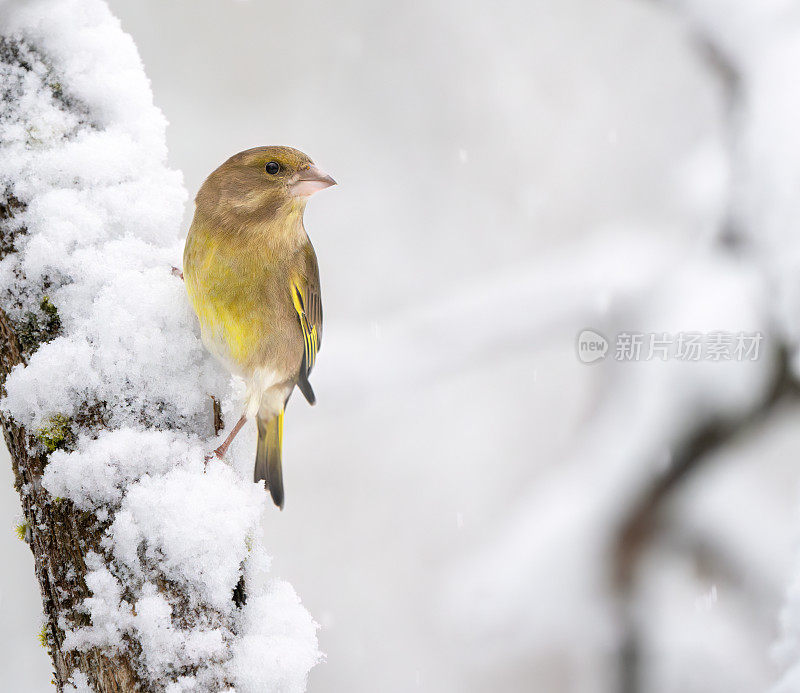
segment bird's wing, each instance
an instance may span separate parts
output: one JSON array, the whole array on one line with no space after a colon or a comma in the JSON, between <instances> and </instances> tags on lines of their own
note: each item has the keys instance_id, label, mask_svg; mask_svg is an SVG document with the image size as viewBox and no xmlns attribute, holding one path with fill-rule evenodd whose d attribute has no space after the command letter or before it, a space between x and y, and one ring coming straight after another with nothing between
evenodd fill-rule
<instances>
[{"instance_id":1,"label":"bird's wing","mask_svg":"<svg viewBox=\"0 0 800 693\"><path fill-rule=\"evenodd\" d=\"M306 270L302 275L298 275L292 282L292 299L298 318L304 341L304 352L298 379L298 386L310 405L315 403L315 396L308 379L321 346L322 332L322 308L318 270L314 252L312 248L307 255Z\"/></svg>"}]
</instances>

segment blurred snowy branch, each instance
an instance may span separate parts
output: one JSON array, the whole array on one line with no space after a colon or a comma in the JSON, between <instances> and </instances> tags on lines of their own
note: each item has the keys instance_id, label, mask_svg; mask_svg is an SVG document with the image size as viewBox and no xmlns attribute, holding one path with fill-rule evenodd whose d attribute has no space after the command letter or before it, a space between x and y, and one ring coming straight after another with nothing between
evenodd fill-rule
<instances>
[{"instance_id":1,"label":"blurred snowy branch","mask_svg":"<svg viewBox=\"0 0 800 693\"><path fill-rule=\"evenodd\" d=\"M477 281L470 286L394 315L377 326L354 327L338 332L330 348L339 349L349 354L354 370L344 368L325 376L346 397L357 400L369 393L360 387L357 372L370 372L369 391L386 388L408 391L433 378L462 372L490 357L499 348L514 346L526 350L546 335L572 328L576 324L587 324L599 315L606 315L613 297L614 311L623 311L636 304L641 293L648 290L654 279L670 272L679 260L679 247L665 239L647 239L621 230L603 237L602 243L583 243L565 247L535 264L519 268L500 277ZM470 330L468 339L459 340L459 349L453 349L453 336L463 332L468 325L481 325L481 330ZM381 349L374 349L375 338L380 340Z\"/></svg>"},{"instance_id":2,"label":"blurred snowy branch","mask_svg":"<svg viewBox=\"0 0 800 693\"><path fill-rule=\"evenodd\" d=\"M231 399L229 381L205 355L196 335L181 282L169 272L180 252L179 231L185 196L180 174L166 168L165 120L155 106L134 44L101 0L41 1L0 5L3 25L0 47L0 332L2 338L3 428L12 457L45 610L47 645L53 660L57 690L302 691L310 668L319 660L315 625L290 586L269 576L270 560L260 539L264 492L221 462L204 467L203 458L215 433L211 393Z\"/></svg>"},{"instance_id":3,"label":"blurred snowy branch","mask_svg":"<svg viewBox=\"0 0 800 693\"><path fill-rule=\"evenodd\" d=\"M755 330L763 332L768 348L759 361L747 364L683 364L664 362L618 366L604 383L601 403L569 457L522 499L484 550L458 568L448 585L453 615L482 646L491 641L496 650L480 654L487 659L539 667L557 680L560 666L584 674L571 677L575 690L660 691L641 654L646 620L638 579L646 550L666 532L663 513L667 502L713 452L773 413L786 395L794 396L800 317L800 243L797 236L800 208L797 183L800 178L800 103L795 81L800 59L800 3L690 0L674 3L695 40L700 60L720 82L727 97L729 189L713 243L676 260L666 272L655 273L622 314L598 315L591 326L610 331ZM800 656L800 621L789 616L799 610L794 602L787 608L785 660L792 665ZM719 545L709 552L722 567L738 563ZM737 674L717 676L713 690L731 690ZM694 672L700 690L709 690L709 676ZM596 264L615 261L613 252L595 255ZM797 690L799 678L787 679L782 690ZM598 671L617 671L608 681L597 676ZM605 658L618 661L615 668L597 664Z\"/></svg>"}]
</instances>

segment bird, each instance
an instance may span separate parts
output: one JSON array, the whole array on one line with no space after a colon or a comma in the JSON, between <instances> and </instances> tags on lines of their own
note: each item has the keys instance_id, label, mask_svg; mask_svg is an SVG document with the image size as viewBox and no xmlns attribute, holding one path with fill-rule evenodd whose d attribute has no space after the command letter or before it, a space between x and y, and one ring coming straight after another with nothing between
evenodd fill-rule
<instances>
[{"instance_id":1,"label":"bird","mask_svg":"<svg viewBox=\"0 0 800 693\"><path fill-rule=\"evenodd\" d=\"M183 258L183 275L188 296L199 320L202 341L209 352L246 383L243 413L228 436L206 459L223 458L231 443L246 421L255 418L258 435L253 482L264 481L276 506L283 510L282 446L284 409L296 386L311 406L316 400L309 378L321 346L323 317L317 257L302 221L307 202L313 194L337 183L300 150L284 146L265 146L244 150L229 158L208 176L196 195L194 216L186 240Z\"/></svg>"}]
</instances>

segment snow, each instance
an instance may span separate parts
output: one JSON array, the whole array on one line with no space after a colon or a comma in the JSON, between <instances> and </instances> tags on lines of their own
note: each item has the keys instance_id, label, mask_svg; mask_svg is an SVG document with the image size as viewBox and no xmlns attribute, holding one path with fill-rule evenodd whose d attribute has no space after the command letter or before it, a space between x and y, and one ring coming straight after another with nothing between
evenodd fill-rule
<instances>
[{"instance_id":1,"label":"snow","mask_svg":"<svg viewBox=\"0 0 800 693\"><path fill-rule=\"evenodd\" d=\"M202 594L206 602L214 608L224 611L231 600L231 587L238 581L241 563L248 557L247 538L257 528L263 502L262 489L251 483L248 489L230 468L217 465L204 474L200 469L175 469L157 477L145 477L128 492L111 527L112 542L109 546L118 562L136 573L140 570L139 546L145 545L144 562L157 562L160 570L169 580L186 582L190 593Z\"/></svg>"},{"instance_id":2,"label":"snow","mask_svg":"<svg viewBox=\"0 0 800 693\"><path fill-rule=\"evenodd\" d=\"M84 605L92 625L78 628L65 621L68 648L125 647L129 636L141 644L140 666L152 685L169 685L169 690L216 690L232 683L237 691L301 691L310 668L319 660L315 624L289 585L269 576L269 559L258 537L267 502L262 487L216 459L205 468L203 458L213 443L210 394L218 396L230 413L236 397L228 377L203 351L182 283L169 271L180 259L183 206L187 196L180 173L166 167L165 120L154 104L134 43L101 0L40 1L3 6L4 34L16 40L30 71L0 62L0 80L12 97L0 100L0 186L25 205L14 221L26 233L16 236L16 251L0 260L0 289L10 297L10 318L18 320L45 296L57 308L63 329L9 376L3 409L34 433L56 415L68 418L76 440L73 450L53 452L42 482L54 499L68 499L106 523L102 555L90 555L86 580L92 594ZM248 603L240 610L234 605L231 594L244 571ZM87 684L77 672L72 681L79 691ZM91 430L92 417L103 419L103 430Z\"/></svg>"},{"instance_id":3,"label":"snow","mask_svg":"<svg viewBox=\"0 0 800 693\"><path fill-rule=\"evenodd\" d=\"M85 674L76 671L72 677L71 683L66 684L64 688L66 693L93 693L92 688L90 687L88 679Z\"/></svg>"},{"instance_id":4,"label":"snow","mask_svg":"<svg viewBox=\"0 0 800 693\"><path fill-rule=\"evenodd\" d=\"M318 387L328 392L314 412L294 408L288 436L301 513L291 514L268 539L277 566L295 572L305 598L321 604L331 660L316 685L354 691L380 680L384 690L405 691L421 680L429 690L614 690L619 624L607 583L610 542L620 519L647 485L666 471L694 427L717 417L735 420L758 408L775 369L771 345L797 331L796 122L795 2L699 0L663 4L631 2L511 3L501 11L475 6L466 15L452 1L396 11L384 25L360 6L319 8L312 19L292 5L268 10L274 39L289 51L300 24L321 60L287 66L280 74L238 73L235 43L261 45L236 21L181 29L181 11L169 6L128 11L146 42L154 12L175 31L175 41L152 40L149 53L183 126L177 136L189 176L199 176L233 147L268 132L302 143L351 181L338 194L308 211L326 222L314 239L323 260L331 322ZM242 544L209 574L190 510L164 524L127 500L141 484L163 508L208 447L208 393L221 395L230 418L232 396L203 351L181 341L194 328L179 283L161 271L175 260L162 203L174 184L149 194L136 175L76 201L69 176L48 197L33 191L26 215L62 226L25 246L27 274L82 277L48 290L71 336L83 331L85 341L56 340L29 384L18 374L14 405L37 427L50 412L81 412L79 398L126 392L113 406L111 432L54 455L45 482L55 496L68 495L87 511L110 506L118 550L109 573L94 572L93 628L72 636L102 642L134 635L149 644L143 663L158 677L167 656L186 663L205 651L209 659L234 626L200 623L190 632L168 621L167 599L152 593L151 560L186 541L199 555L174 555L184 590L201 590L209 604L222 597ZM749 431L718 452L718 476L689 479L640 569L634 604L642 633L644 690L753 691L782 676L781 692L800 689L800 585L789 591L774 671L767 660L789 560L787 508L796 478L797 406L780 423L784 445ZM572 353L574 336L585 327L611 334L618 330L764 330L764 360L753 364L577 364ZM317 660L312 623L285 586L273 581L240 613L225 670L256 690L281 689L285 644L298 672ZM58 177L76 161L96 158L97 172L74 165L81 186L122 174L137 155L136 134L123 162L108 155L100 137L80 131L68 147L39 160L35 176ZM743 107L729 130L716 74L691 39L698 34L713 41L744 75ZM271 578L246 507L231 507L234 543L245 536L245 571L252 589ZM44 139L79 128L77 119L36 105L50 95L35 88L25 92ZM202 115L194 98L204 87L185 68L205 58L230 77ZM134 339L140 363L150 356L158 377L106 387ZM252 77L327 108L324 120L289 98L280 106L252 91ZM716 240L731 209L745 242L728 254ZM246 429L232 447L236 469L246 476L253 444ZM139 581L135 621L118 598L122 580ZM135 201L135 230L115 212L124 197ZM391 181L374 173L375 159L410 174ZM420 26L413 56L394 38ZM358 59L336 57L341 40L360 46ZM356 272L341 272L360 251L374 259ZM58 367L63 357L85 371L74 378ZM355 208L381 225L352 223ZM709 546L722 560L709 568L702 556ZM497 85L512 63L513 76L496 99ZM191 498L203 498L210 489L190 483ZM86 325L102 291L107 305ZM492 190L486 171L507 172ZM148 535L141 559L130 547ZM158 330L137 330L161 314ZM89 134L101 151L86 157ZM428 169L424 182L413 174L422 161ZM363 112L382 116L364 129ZM57 380L61 394L36 385ZM154 273L145 293L138 274ZM178 675L173 691L194 684ZM163 430L142 430L154 416ZM452 607L437 624L440 603Z\"/></svg>"},{"instance_id":5,"label":"snow","mask_svg":"<svg viewBox=\"0 0 800 693\"><path fill-rule=\"evenodd\" d=\"M480 660L502 661L563 647L577 669L586 652L595 652L614 640L616 615L602 596L607 588L608 568L605 557L623 513L641 488L664 471L663 457L690 431L713 419L733 419L755 408L764 398L774 367L774 355L767 350L757 362L707 362L653 361L619 364L603 363L615 385L584 426L571 454L536 488L522 497L500 531L491 537L485 548L453 568L443 591L450 618L480 643ZM757 276L748 266L715 253L704 253L665 272L671 281L662 285L660 276L653 277L654 285L629 300L622 323L630 331L727 330L766 330L764 303ZM573 624L583 622L578 634ZM548 594L544 602L536 596Z\"/></svg>"},{"instance_id":6,"label":"snow","mask_svg":"<svg viewBox=\"0 0 800 693\"><path fill-rule=\"evenodd\" d=\"M149 37L152 10L119 0L150 59L177 123L172 135L188 176L200 176L221 155L266 132L303 144L346 182L338 193L309 207L309 225L322 260L330 331L317 383L323 395L315 411L293 408L286 439L300 464L286 465L304 512L284 518L294 526L274 540L275 563L304 579L321 563L341 567L303 585L303 596L323 605L331 661L315 682L330 690L359 690L380 679L384 690L407 691L420 679L430 690L619 690L605 675L619 664L607 578L610 534L641 491L668 469L697 422L756 410L772 365L740 370L653 364L576 364L573 339L581 329L719 329L716 312L734 330L765 327L769 345L797 320L768 284L792 287L797 215L772 206L776 193L797 200L792 178L774 174L800 160L793 151L797 61L786 48L797 2L715 0L675 3L573 0L464 7L442 0L376 17L363 4L319 6L312 17L293 4L235 15L217 7L211 21L185 29L182 11L160 10L176 43ZM719 453L720 477L681 487L701 492L666 520L637 582L646 669L641 690L762 691L776 675L767 658L785 575L788 498L796 483L797 407L783 424L789 441L778 454L772 437L751 448L741 493L721 485L744 476L730 458L756 435L749 429ZM695 40L700 31L745 69L750 103L752 76L791 78L763 84L757 142L745 163L741 135L754 121L739 114L730 121L718 74ZM302 33L316 57L287 63L278 75L251 53L264 25L287 55ZM726 253L716 241L735 202L736 213L745 242ZM440 597L452 600L462 586L468 594L438 632L430 625ZM190 65L211 65L223 75L213 101L197 107L207 73ZM714 584L720 599L710 613L687 618ZM764 282L765 260L788 266ZM739 584L767 575L762 592ZM774 223L788 233L771 241L765 230ZM463 633L473 642L446 655ZM205 131L216 151L195 144ZM453 528L455 512L464 512L464 529ZM341 41L360 50L339 56ZM271 98L278 90L290 96L280 105ZM440 571L452 577L437 593ZM356 272L341 271L366 254ZM375 175L376 160L390 173Z\"/></svg>"},{"instance_id":7,"label":"snow","mask_svg":"<svg viewBox=\"0 0 800 693\"><path fill-rule=\"evenodd\" d=\"M738 147L735 152L735 167L733 209L735 223L744 229L771 296L770 308L771 316L790 353L795 379L800 372L800 246L797 240L797 221L800 216L797 187L800 176L800 136L796 125L800 116L800 99L796 88L797 67L800 62L800 15L797 2L744 0L733 2L686 0L680 3L699 28L740 73L740 110L737 114ZM772 652L783 673L773 690L783 692L800 690L800 567L795 566L780 619L781 635Z\"/></svg>"}]
</instances>

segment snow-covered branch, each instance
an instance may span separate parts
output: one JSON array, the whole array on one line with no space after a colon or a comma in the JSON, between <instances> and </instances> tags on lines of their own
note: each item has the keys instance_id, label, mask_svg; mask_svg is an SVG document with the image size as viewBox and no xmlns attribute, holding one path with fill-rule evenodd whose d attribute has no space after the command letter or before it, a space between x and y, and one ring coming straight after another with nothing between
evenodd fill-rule
<instances>
[{"instance_id":1,"label":"snow-covered branch","mask_svg":"<svg viewBox=\"0 0 800 693\"><path fill-rule=\"evenodd\" d=\"M263 491L222 462L203 463L215 432L210 394L219 396L227 410L233 401L228 379L202 351L181 282L169 272L180 255L180 222L186 195L179 173L166 168L165 119L155 107L135 46L101 0L44 0L0 6L3 23L0 53L0 336L2 340L3 428L11 452L43 600L48 644L58 690L301 691L310 668L319 660L315 625L289 584L272 578L259 529L266 506Z\"/></svg>"}]
</instances>

